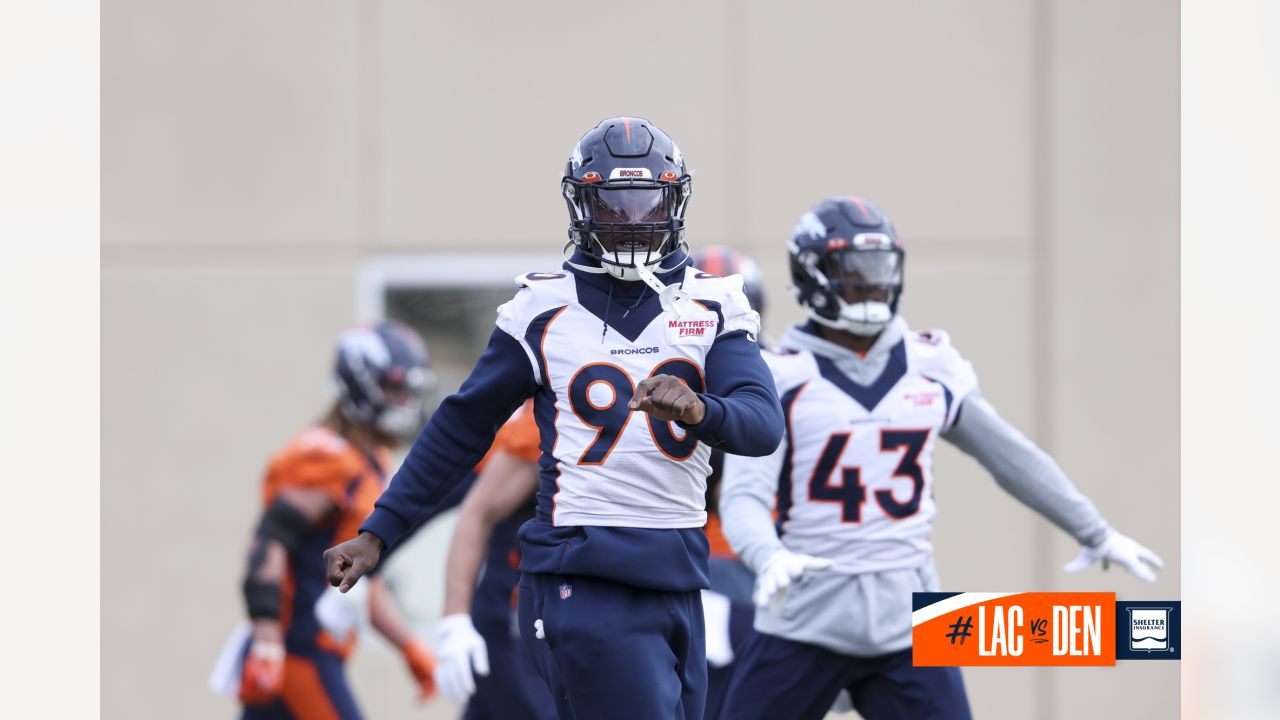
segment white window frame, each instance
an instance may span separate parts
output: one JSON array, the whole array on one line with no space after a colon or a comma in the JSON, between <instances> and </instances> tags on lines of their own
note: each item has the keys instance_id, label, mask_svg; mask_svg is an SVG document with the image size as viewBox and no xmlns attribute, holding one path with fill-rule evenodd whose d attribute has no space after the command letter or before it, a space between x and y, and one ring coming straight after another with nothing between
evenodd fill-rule
<instances>
[{"instance_id":1,"label":"white window frame","mask_svg":"<svg viewBox=\"0 0 1280 720\"><path fill-rule=\"evenodd\" d=\"M448 287L493 287L509 282L514 296L515 291L514 278L525 273L558 271L564 258L556 253L522 253L516 252L478 253L416 252L375 255L367 258L360 265L356 286L356 318L358 322L375 322L385 318L387 292L392 289L418 289Z\"/></svg>"}]
</instances>

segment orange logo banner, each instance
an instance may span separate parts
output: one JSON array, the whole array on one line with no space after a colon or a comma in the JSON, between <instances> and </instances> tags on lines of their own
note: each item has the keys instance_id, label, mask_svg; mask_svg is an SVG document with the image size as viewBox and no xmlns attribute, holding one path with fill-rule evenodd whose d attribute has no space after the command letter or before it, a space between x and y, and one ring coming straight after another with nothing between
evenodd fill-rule
<instances>
[{"instance_id":1,"label":"orange logo banner","mask_svg":"<svg viewBox=\"0 0 1280 720\"><path fill-rule=\"evenodd\" d=\"M1113 666L1116 660L1115 593L1026 592L1022 593L913 593L913 665L920 666Z\"/></svg>"}]
</instances>

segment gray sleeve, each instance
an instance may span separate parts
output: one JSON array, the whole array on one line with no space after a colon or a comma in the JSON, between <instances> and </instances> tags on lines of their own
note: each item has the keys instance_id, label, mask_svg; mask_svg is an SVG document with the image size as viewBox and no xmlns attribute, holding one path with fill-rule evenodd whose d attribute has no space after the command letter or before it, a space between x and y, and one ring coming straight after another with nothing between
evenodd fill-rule
<instances>
[{"instance_id":1,"label":"gray sleeve","mask_svg":"<svg viewBox=\"0 0 1280 720\"><path fill-rule=\"evenodd\" d=\"M745 457L726 454L724 458L721 493L718 506L724 533L732 548L752 571L758 573L765 561L777 550L783 547L773 524L772 511L775 504L778 477L787 445L786 435L773 454L762 457Z\"/></svg>"},{"instance_id":2,"label":"gray sleeve","mask_svg":"<svg viewBox=\"0 0 1280 720\"><path fill-rule=\"evenodd\" d=\"M1052 458L999 416L991 404L978 394L965 399L959 419L943 437L974 458L992 475L1001 488L1072 536L1085 547L1097 547L1110 531L1110 527L1090 500L1079 491Z\"/></svg>"}]
</instances>

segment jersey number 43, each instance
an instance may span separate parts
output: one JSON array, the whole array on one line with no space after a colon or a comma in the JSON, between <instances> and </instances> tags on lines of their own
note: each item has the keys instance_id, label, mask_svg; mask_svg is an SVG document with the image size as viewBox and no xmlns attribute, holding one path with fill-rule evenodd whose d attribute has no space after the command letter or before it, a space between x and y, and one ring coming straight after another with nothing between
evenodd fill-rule
<instances>
[{"instance_id":1,"label":"jersey number 43","mask_svg":"<svg viewBox=\"0 0 1280 720\"><path fill-rule=\"evenodd\" d=\"M862 506L866 501L866 487L862 483L862 467L840 467L839 483L833 483L839 460L850 438L850 432L838 432L829 437L809 482L809 501L841 503L842 509L842 521L848 523L861 523ZM918 512L925 482L923 469L919 463L919 457L929 437L930 430L898 430L880 429L880 448L883 453L906 448L892 476L912 480L912 493L906 501L898 500L891 489L883 489L873 492L875 501L889 517L902 520Z\"/></svg>"}]
</instances>

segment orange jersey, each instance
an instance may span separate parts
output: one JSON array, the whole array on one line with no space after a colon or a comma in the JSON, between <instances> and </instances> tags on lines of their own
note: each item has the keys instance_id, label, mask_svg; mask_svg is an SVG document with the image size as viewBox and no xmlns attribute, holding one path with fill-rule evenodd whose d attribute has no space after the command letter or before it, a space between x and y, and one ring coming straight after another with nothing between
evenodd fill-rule
<instances>
[{"instance_id":1,"label":"orange jersey","mask_svg":"<svg viewBox=\"0 0 1280 720\"><path fill-rule=\"evenodd\" d=\"M517 410L499 430L491 447L476 468L477 473L495 452L503 450L526 462L536 462L540 456L540 432L536 423L532 407L532 400L528 400Z\"/></svg>"},{"instance_id":2,"label":"orange jersey","mask_svg":"<svg viewBox=\"0 0 1280 720\"><path fill-rule=\"evenodd\" d=\"M327 548L356 536L361 524L373 510L382 489L385 477L384 469L390 461L389 452L383 447L371 458L328 427L314 426L303 431L269 461L263 487L263 508L268 507L284 489L316 490L325 493L337 508L336 513L313 530L289 556L289 569L283 588L282 623L286 629L286 645L291 653L307 652L317 647L325 647L334 640L321 632L314 610L316 602L327 586L322 555Z\"/></svg>"}]
</instances>

